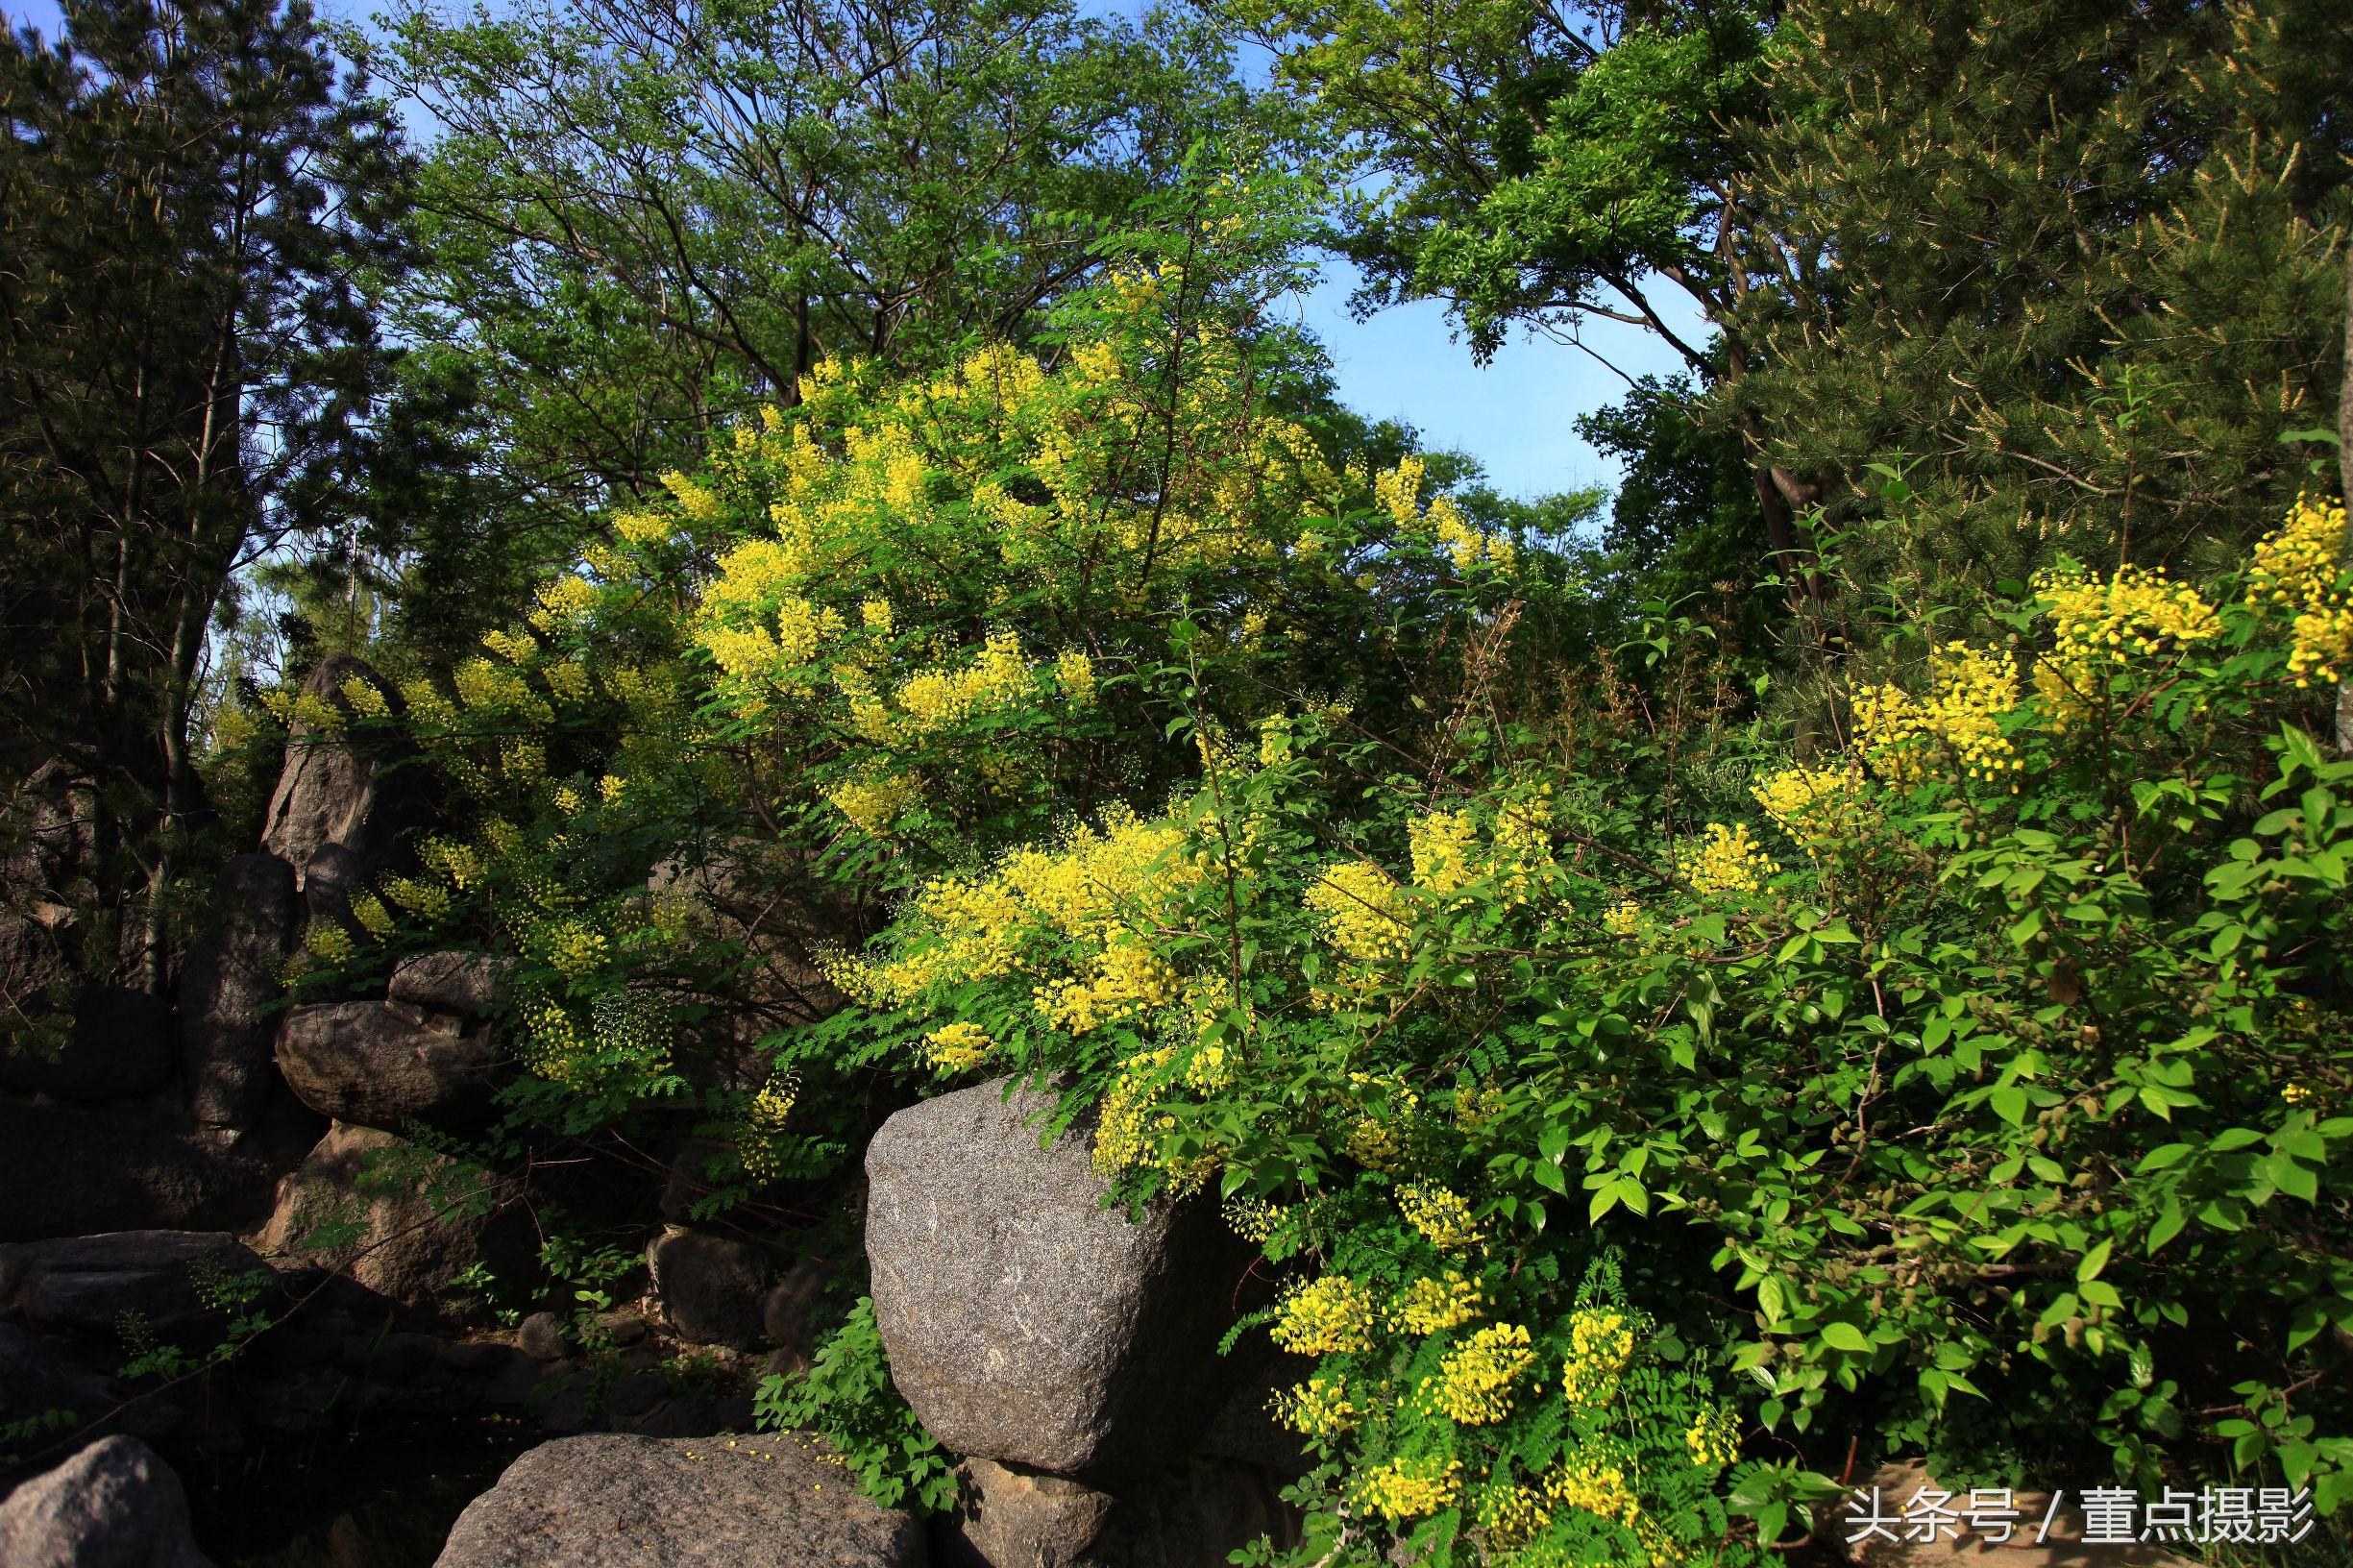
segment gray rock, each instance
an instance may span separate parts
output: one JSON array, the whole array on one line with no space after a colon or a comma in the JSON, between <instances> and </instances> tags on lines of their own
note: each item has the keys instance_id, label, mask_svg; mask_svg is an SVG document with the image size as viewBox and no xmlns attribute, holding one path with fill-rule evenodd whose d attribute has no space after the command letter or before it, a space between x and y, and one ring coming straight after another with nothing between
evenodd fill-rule
<instances>
[{"instance_id":1,"label":"gray rock","mask_svg":"<svg viewBox=\"0 0 2353 1568\"><path fill-rule=\"evenodd\" d=\"M76 1102L105 1102L149 1095L170 1079L174 1056L172 1014L168 1003L144 992L114 986L84 985L73 995L71 1024L62 1046L53 1054L31 1048L10 1050L0 1056L0 1089L24 1093L42 1093Z\"/></svg>"},{"instance_id":2,"label":"gray rock","mask_svg":"<svg viewBox=\"0 0 2353 1568\"><path fill-rule=\"evenodd\" d=\"M811 1258L797 1261L762 1298L762 1329L768 1340L781 1350L806 1357L814 1351L814 1320L834 1271L828 1264Z\"/></svg>"},{"instance_id":3,"label":"gray rock","mask_svg":"<svg viewBox=\"0 0 2353 1568\"><path fill-rule=\"evenodd\" d=\"M335 926L358 943L367 940L352 910L353 899L367 887L367 865L358 852L341 844L329 843L319 846L302 866L300 872L303 933L327 925Z\"/></svg>"},{"instance_id":4,"label":"gray rock","mask_svg":"<svg viewBox=\"0 0 2353 1568\"><path fill-rule=\"evenodd\" d=\"M465 1130L488 1120L502 1077L501 1059L486 1031L453 1037L414 1027L380 1003L354 1000L291 1009L277 1039L277 1062L290 1088L306 1107L340 1121L391 1131L413 1119L445 1130Z\"/></svg>"},{"instance_id":5,"label":"gray rock","mask_svg":"<svg viewBox=\"0 0 2353 1568\"><path fill-rule=\"evenodd\" d=\"M418 955L402 961L394 970L388 989L389 999L431 1012L476 1020L488 1017L502 1001L510 961L488 954L458 951L444 951Z\"/></svg>"},{"instance_id":6,"label":"gray rock","mask_svg":"<svg viewBox=\"0 0 2353 1568\"><path fill-rule=\"evenodd\" d=\"M538 1361L555 1361L566 1354L567 1332L562 1320L554 1312L543 1311L530 1313L522 1320L517 1333L517 1347Z\"/></svg>"},{"instance_id":7,"label":"gray rock","mask_svg":"<svg viewBox=\"0 0 2353 1568\"><path fill-rule=\"evenodd\" d=\"M698 1234L673 1225L648 1246L648 1257L655 1288L672 1328L687 1341L750 1349L759 1343L762 1324L762 1299L768 1272L767 1259L757 1248L741 1241Z\"/></svg>"},{"instance_id":8,"label":"gray rock","mask_svg":"<svg viewBox=\"0 0 2353 1568\"><path fill-rule=\"evenodd\" d=\"M1158 1470L1190 1453L1211 1415L1230 1393L1235 1372L1215 1353L1250 1259L1205 1202L1156 1202L1133 1224L1124 1210L1103 1207L1107 1185L1093 1165L1089 1121L1043 1150L1036 1122L1054 1108L1053 1095L1025 1090L1007 1102L1003 1079L926 1101L891 1116L870 1145L867 1240L876 1318L895 1384L925 1427L953 1452L1090 1480Z\"/></svg>"},{"instance_id":9,"label":"gray rock","mask_svg":"<svg viewBox=\"0 0 2353 1568\"><path fill-rule=\"evenodd\" d=\"M870 1503L818 1439L799 1435L667 1440L640 1435L592 1434L548 1443L524 1455L457 1519L436 1568L919 1568L926 1561L922 1531L915 1516Z\"/></svg>"},{"instance_id":10,"label":"gray rock","mask_svg":"<svg viewBox=\"0 0 2353 1568\"><path fill-rule=\"evenodd\" d=\"M313 1265L345 1273L358 1284L413 1312L438 1316L453 1310L452 1282L477 1262L496 1273L519 1273L529 1265L531 1249L527 1218L504 1211L505 1185L482 1170L422 1151L399 1136L370 1128L336 1124L279 1187L276 1207L255 1241L284 1265Z\"/></svg>"},{"instance_id":11,"label":"gray rock","mask_svg":"<svg viewBox=\"0 0 2353 1568\"><path fill-rule=\"evenodd\" d=\"M276 1276L258 1257L227 1233L134 1231L0 1246L0 1311L14 1311L34 1330L112 1340L124 1313L136 1313L159 1339L192 1347L215 1344L233 1313L204 1299L212 1286L224 1281L259 1275L262 1291L256 1304L266 1310L276 1296Z\"/></svg>"},{"instance_id":12,"label":"gray rock","mask_svg":"<svg viewBox=\"0 0 2353 1568\"><path fill-rule=\"evenodd\" d=\"M995 1568L1217 1568L1230 1554L1265 1535L1284 1548L1297 1544L1300 1534L1297 1511L1282 1503L1274 1477L1240 1464L1195 1461L1104 1491L1066 1478L968 1458L959 1467L959 1504L943 1525L948 1539Z\"/></svg>"},{"instance_id":13,"label":"gray rock","mask_svg":"<svg viewBox=\"0 0 2353 1568\"><path fill-rule=\"evenodd\" d=\"M278 1019L262 1010L282 994L279 970L293 943L299 906L294 868L275 855L255 853L231 858L216 878L206 923L189 944L180 981L180 1039L191 1115L203 1125L233 1127L249 1126L259 1115L272 1084L272 1040Z\"/></svg>"},{"instance_id":14,"label":"gray rock","mask_svg":"<svg viewBox=\"0 0 2353 1568\"><path fill-rule=\"evenodd\" d=\"M290 730L282 770L264 815L263 846L305 871L306 889L310 858L322 845L334 844L366 858L380 856L396 824L388 819L404 815L404 783L387 774L388 759L353 744L346 732L324 732L299 722ZM347 678L376 679L374 673L362 660L332 654L318 665L305 681L305 691L345 707L339 688Z\"/></svg>"},{"instance_id":15,"label":"gray rock","mask_svg":"<svg viewBox=\"0 0 2353 1568\"><path fill-rule=\"evenodd\" d=\"M142 1101L92 1107L0 1100L0 1242L144 1228L205 1230L250 1228L268 1214L275 1184L317 1139L321 1125L287 1099L272 1107L259 1126L235 1139L192 1129L176 1108Z\"/></svg>"},{"instance_id":16,"label":"gray rock","mask_svg":"<svg viewBox=\"0 0 2353 1568\"><path fill-rule=\"evenodd\" d=\"M185 1495L177 1477L144 1443L132 1436L116 1435L87 1447L53 1470L21 1484L0 1504L0 1560L12 1568L209 1568L191 1536Z\"/></svg>"}]
</instances>

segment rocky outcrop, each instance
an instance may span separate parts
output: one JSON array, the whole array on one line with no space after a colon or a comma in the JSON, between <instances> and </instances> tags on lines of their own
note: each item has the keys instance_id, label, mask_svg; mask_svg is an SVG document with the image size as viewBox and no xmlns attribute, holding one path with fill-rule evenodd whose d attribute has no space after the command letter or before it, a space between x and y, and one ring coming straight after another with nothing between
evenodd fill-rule
<instances>
[{"instance_id":1,"label":"rocky outcrop","mask_svg":"<svg viewBox=\"0 0 2353 1568\"><path fill-rule=\"evenodd\" d=\"M870 1145L867 1240L876 1318L896 1384L925 1427L952 1452L1090 1480L1157 1471L1189 1454L1233 1380L1215 1352L1249 1261L1206 1203L1147 1205L1140 1223L1103 1202L1108 1187L1093 1165L1087 1122L1042 1150L1037 1122L1055 1106L1053 1095L1024 1090L1006 1100L1007 1079L928 1100L890 1117Z\"/></svg>"},{"instance_id":2,"label":"rocky outcrop","mask_svg":"<svg viewBox=\"0 0 2353 1568\"><path fill-rule=\"evenodd\" d=\"M510 1466L492 1490L470 1505L453 1529L435 1568L920 1568L926 1559L921 1527L913 1514L877 1507L814 1438L797 1435L674 1440L615 1434L571 1437L532 1450Z\"/></svg>"},{"instance_id":3,"label":"rocky outcrop","mask_svg":"<svg viewBox=\"0 0 2353 1568\"><path fill-rule=\"evenodd\" d=\"M0 1242L146 1228L210 1230L250 1227L268 1214L274 1186L319 1136L321 1124L290 1101L280 1100L255 1129L233 1139L193 1129L176 1107L141 1101L99 1107L0 1101Z\"/></svg>"},{"instance_id":4,"label":"rocky outcrop","mask_svg":"<svg viewBox=\"0 0 2353 1568\"><path fill-rule=\"evenodd\" d=\"M293 943L299 911L295 869L277 855L257 852L231 858L215 880L206 921L188 945L180 981L180 1037L190 1114L200 1125L242 1128L258 1118L272 1085L272 1041L277 1020L264 1010L282 993L279 971Z\"/></svg>"},{"instance_id":5,"label":"rocky outcrop","mask_svg":"<svg viewBox=\"0 0 2353 1568\"><path fill-rule=\"evenodd\" d=\"M141 1440L117 1434L84 1449L53 1470L21 1484L0 1504L0 1560L12 1568L210 1568L191 1537L186 1497L177 1477Z\"/></svg>"},{"instance_id":6,"label":"rocky outcrop","mask_svg":"<svg viewBox=\"0 0 2353 1568\"><path fill-rule=\"evenodd\" d=\"M412 1120L445 1130L466 1130L488 1120L501 1078L501 1058L485 1029L454 1035L418 1026L378 1002L349 1001L291 1009L278 1037L276 1061L290 1089L306 1107L339 1121L395 1131Z\"/></svg>"},{"instance_id":7,"label":"rocky outcrop","mask_svg":"<svg viewBox=\"0 0 2353 1568\"><path fill-rule=\"evenodd\" d=\"M478 1262L502 1275L518 1275L529 1264L532 1247L527 1219L501 1212L502 1184L487 1173L420 1150L393 1133L337 1123L279 1188L276 1208L255 1241L282 1266L314 1266L335 1270L410 1312L437 1315L450 1310L452 1282ZM389 1180L366 1181L371 1170Z\"/></svg>"},{"instance_id":8,"label":"rocky outcrop","mask_svg":"<svg viewBox=\"0 0 2353 1568\"><path fill-rule=\"evenodd\" d=\"M649 1245L647 1258L666 1318L684 1340L748 1350L759 1343L762 1332L762 1305L769 1269L767 1258L757 1248L734 1239L701 1235L673 1224Z\"/></svg>"},{"instance_id":9,"label":"rocky outcrop","mask_svg":"<svg viewBox=\"0 0 2353 1568\"><path fill-rule=\"evenodd\" d=\"M1296 1513L1281 1502L1275 1481L1262 1471L1233 1463L1190 1462L1121 1486L1115 1495L1063 1477L1012 1468L982 1459L968 1459L959 1469L959 1502L944 1527L949 1549L941 1556L993 1568L1219 1568L1232 1553L1266 1534L1280 1547L1297 1544Z\"/></svg>"},{"instance_id":10,"label":"rocky outcrop","mask_svg":"<svg viewBox=\"0 0 2353 1568\"><path fill-rule=\"evenodd\" d=\"M84 985L73 995L71 1024L61 1047L54 1055L33 1047L0 1053L0 1089L78 1102L96 1103L137 1098L152 1093L169 1080L174 1058L173 1022L169 1004L148 993L123 987Z\"/></svg>"},{"instance_id":11,"label":"rocky outcrop","mask_svg":"<svg viewBox=\"0 0 2353 1568\"><path fill-rule=\"evenodd\" d=\"M467 1020L488 1018L502 1001L510 961L488 954L460 951L442 951L413 956L403 961L395 968L388 988L388 999L395 1004Z\"/></svg>"},{"instance_id":12,"label":"rocky outcrop","mask_svg":"<svg viewBox=\"0 0 2353 1568\"><path fill-rule=\"evenodd\" d=\"M369 864L382 860L415 810L405 779L395 770L393 759L352 742L346 729L324 731L303 720L290 728L283 768L265 812L262 846L304 871L306 890L311 858L325 845L340 845ZM305 681L305 693L348 710L341 686L355 677L381 687L380 679L362 660L332 654L318 665Z\"/></svg>"},{"instance_id":13,"label":"rocky outcrop","mask_svg":"<svg viewBox=\"0 0 2353 1568\"><path fill-rule=\"evenodd\" d=\"M113 1340L126 1313L135 1314L158 1339L184 1344L206 1344L228 1323L231 1312L208 1300L224 1281L257 1278L266 1294L275 1288L275 1274L233 1236L223 1233L132 1231L0 1246L0 1311L13 1311L37 1331Z\"/></svg>"}]
</instances>

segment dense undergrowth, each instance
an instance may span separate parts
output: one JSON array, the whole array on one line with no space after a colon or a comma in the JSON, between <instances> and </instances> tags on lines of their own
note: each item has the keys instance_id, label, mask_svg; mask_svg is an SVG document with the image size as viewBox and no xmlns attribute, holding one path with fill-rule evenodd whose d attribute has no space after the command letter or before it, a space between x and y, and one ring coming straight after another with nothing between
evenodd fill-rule
<instances>
[{"instance_id":1,"label":"dense undergrowth","mask_svg":"<svg viewBox=\"0 0 2353 1568\"><path fill-rule=\"evenodd\" d=\"M520 1118L583 1132L686 1110L724 1139L712 1207L838 1168L876 1105L995 1074L1042 1075L1097 1113L1093 1158L1123 1195L1206 1192L1287 1282L1277 1305L1237 1328L1317 1360L1279 1411L1313 1447L1305 1561L1372 1562L1396 1539L1428 1560L1693 1562L1752 1554L1855 1456L1925 1453L1949 1483L2112 1475L2150 1489L2223 1474L2310 1488L2326 1514L2353 1490L2341 1362L2353 1317L2346 1211L2353 1051L2344 996L2353 771L2314 739L2353 646L2341 510L2314 492L2229 576L2199 582L2069 564L1953 602L1875 610L1826 534L1818 567L1874 639L1814 668L1827 700L1777 698L1770 661L1726 650L1710 625L1658 604L1622 649L1577 647L1595 614L1573 544L1476 523L1413 456L1372 465L1293 414L1299 351L1248 308L1280 274L1164 245L1139 248L1061 313L1050 355L993 346L917 380L834 360L635 507L453 679L308 703L312 723L400 726L458 787L464 815L311 951L321 974L458 935L519 954ZM947 1472L880 1375L871 1320L855 1312L807 1381L766 1394L774 1416L834 1431L878 1493L941 1503ZM823 977L849 1004L820 1023L744 1029L744 954L693 896L704 876L747 880L838 920ZM1195 232L1244 232L1247 180L1198 184Z\"/></svg>"}]
</instances>

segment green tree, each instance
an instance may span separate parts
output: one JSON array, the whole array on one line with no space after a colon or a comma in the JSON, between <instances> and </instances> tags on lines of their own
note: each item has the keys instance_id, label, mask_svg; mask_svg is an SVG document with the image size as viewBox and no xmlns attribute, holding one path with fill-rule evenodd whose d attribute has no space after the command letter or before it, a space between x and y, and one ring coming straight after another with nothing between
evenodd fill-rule
<instances>
[{"instance_id":1,"label":"green tree","mask_svg":"<svg viewBox=\"0 0 2353 1568\"><path fill-rule=\"evenodd\" d=\"M370 421L388 360L362 286L402 257L397 226L408 170L395 127L358 79L344 72L302 0L234 0L208 5L94 0L67 5L56 42L26 29L0 40L0 95L9 128L0 144L0 519L8 545L6 643L0 646L0 772L12 788L39 771L46 803L74 795L92 902L83 964L95 976L126 968L159 990L169 966L168 897L204 808L191 734L209 625L231 578L255 559L349 525L351 489L374 441Z\"/></svg>"},{"instance_id":2,"label":"green tree","mask_svg":"<svg viewBox=\"0 0 2353 1568\"><path fill-rule=\"evenodd\" d=\"M2095 562L2206 564L2234 555L2249 528L2279 511L2303 484L2303 456L2280 437L2326 422L2339 379L2342 252L2353 208L2353 134L2341 110L2353 37L2341 8L2318 3L2108 5L2061 0L1805 2L1789 8L1772 77L1776 114L1754 140L1757 267L1775 278L1736 312L1737 334L1759 349L1759 365L1728 401L1767 432L1772 462L1821 479L1834 516L1877 510L1878 465L1903 469L1906 524L1856 539L1876 578L1915 600L1945 576L2021 576L2058 551Z\"/></svg>"},{"instance_id":3,"label":"green tree","mask_svg":"<svg viewBox=\"0 0 2353 1568\"><path fill-rule=\"evenodd\" d=\"M472 383L479 465L512 494L499 507L511 527L534 507L562 522L617 498L639 496L765 399L793 403L801 376L828 355L924 364L973 333L1019 337L1036 329L1042 309L1096 270L1089 242L1138 195L1172 180L1189 144L1207 128L1240 123L1247 108L1220 49L1202 29L1158 20L1140 30L1084 19L1066 0L956 0L903 8L802 0L704 8L609 0L504 17L446 15L409 0L392 14L382 68L443 130L425 178L420 231L432 258L404 302L404 329L422 344L418 373Z\"/></svg>"}]
</instances>

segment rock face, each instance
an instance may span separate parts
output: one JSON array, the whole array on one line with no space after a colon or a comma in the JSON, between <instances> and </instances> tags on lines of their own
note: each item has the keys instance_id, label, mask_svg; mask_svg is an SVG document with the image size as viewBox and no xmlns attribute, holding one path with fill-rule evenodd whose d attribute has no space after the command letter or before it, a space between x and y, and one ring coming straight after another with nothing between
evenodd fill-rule
<instances>
[{"instance_id":1,"label":"rock face","mask_svg":"<svg viewBox=\"0 0 2353 1568\"><path fill-rule=\"evenodd\" d=\"M205 1302L208 1283L233 1277L259 1275L268 1288L276 1278L260 1259L227 1233L132 1231L0 1246L0 1311L14 1311L33 1330L113 1340L124 1312L136 1313L159 1340L200 1345L225 1326L231 1313Z\"/></svg>"},{"instance_id":2,"label":"rock face","mask_svg":"<svg viewBox=\"0 0 2353 1568\"><path fill-rule=\"evenodd\" d=\"M960 1502L945 1525L952 1553L968 1563L999 1568L1219 1568L1231 1553L1266 1534L1280 1547L1297 1544L1299 1524L1266 1473L1238 1464L1191 1462L1122 1486L1115 1496L1066 1478L1014 1469L982 1459L968 1459L960 1468Z\"/></svg>"},{"instance_id":3,"label":"rock face","mask_svg":"<svg viewBox=\"0 0 2353 1568\"><path fill-rule=\"evenodd\" d=\"M191 1538L185 1495L177 1477L141 1440L119 1434L90 1445L53 1470L21 1484L0 1504L0 1560L12 1568L210 1568Z\"/></svg>"},{"instance_id":4,"label":"rock face","mask_svg":"<svg viewBox=\"0 0 2353 1568\"><path fill-rule=\"evenodd\" d=\"M306 869L319 847L332 843L365 859L380 859L404 813L403 790L384 774L388 760L370 754L338 734L323 733L305 722L297 722L289 733L284 765L265 813L262 846L293 866ZM380 685L374 672L361 660L332 654L318 665L305 682L305 693L343 706L340 689L344 681L355 677Z\"/></svg>"},{"instance_id":5,"label":"rock face","mask_svg":"<svg viewBox=\"0 0 2353 1568\"><path fill-rule=\"evenodd\" d=\"M508 962L488 954L458 951L443 951L413 956L400 963L393 972L388 992L390 1000L423 1010L477 1021L487 1017L502 1000Z\"/></svg>"},{"instance_id":6,"label":"rock face","mask_svg":"<svg viewBox=\"0 0 2353 1568\"><path fill-rule=\"evenodd\" d=\"M295 1008L287 1014L277 1041L277 1064L298 1099L314 1111L343 1122L393 1131L412 1119L439 1128L463 1130L488 1119L499 1080L499 1057L485 1030L456 1036L418 1027L378 1002L352 1001Z\"/></svg>"},{"instance_id":7,"label":"rock face","mask_svg":"<svg viewBox=\"0 0 2353 1568\"><path fill-rule=\"evenodd\" d=\"M1083 1121L1050 1149L1040 1149L1036 1120L1053 1108L1053 1096L1025 1090L1007 1102L1003 1079L927 1101L891 1116L870 1145L867 1239L876 1317L895 1383L926 1428L953 1452L1092 1481L1160 1469L1189 1454L1234 1380L1214 1350L1234 1315L1233 1297L1249 1261L1206 1203L1151 1205L1139 1224L1102 1203L1107 1185L1092 1166L1091 1127Z\"/></svg>"},{"instance_id":8,"label":"rock face","mask_svg":"<svg viewBox=\"0 0 2353 1568\"><path fill-rule=\"evenodd\" d=\"M279 968L293 942L299 908L295 868L275 855L255 852L228 860L214 884L207 922L188 946L180 982L180 1035L191 1114L202 1126L245 1127L258 1116L271 1086L272 1039L278 1021L261 1010L280 995Z\"/></svg>"},{"instance_id":9,"label":"rock face","mask_svg":"<svg viewBox=\"0 0 2353 1568\"><path fill-rule=\"evenodd\" d=\"M103 1102L135 1098L154 1092L169 1079L174 1059L172 1016L168 1004L145 992L121 987L84 985L75 993L69 1037L55 1057L30 1052L0 1053L0 1089L80 1102Z\"/></svg>"},{"instance_id":10,"label":"rock face","mask_svg":"<svg viewBox=\"0 0 2353 1568\"><path fill-rule=\"evenodd\" d=\"M672 1326L685 1340L748 1349L758 1345L762 1331L763 1297L768 1269L766 1257L747 1242L697 1234L673 1224L650 1244L647 1255L655 1288Z\"/></svg>"},{"instance_id":11,"label":"rock face","mask_svg":"<svg viewBox=\"0 0 2353 1568\"><path fill-rule=\"evenodd\" d=\"M274 1184L319 1136L319 1124L301 1109L282 1100L255 1130L233 1142L191 1129L176 1109L138 1102L99 1107L0 1102L0 1242L159 1226L179 1229L244 1228L268 1214Z\"/></svg>"},{"instance_id":12,"label":"rock face","mask_svg":"<svg viewBox=\"0 0 2353 1568\"><path fill-rule=\"evenodd\" d=\"M485 1263L496 1273L519 1272L530 1261L527 1224L498 1212L499 1187L493 1177L423 1153L392 1133L338 1123L280 1185L275 1212L255 1240L285 1266L312 1265L347 1272L354 1281L413 1312L437 1313L446 1309L451 1282L474 1263ZM339 1246L323 1248L308 1245L323 1228L340 1220L357 1220L358 1234ZM383 1190L361 1190L363 1175L390 1164L399 1174ZM493 1211L485 1215L468 1212L486 1205Z\"/></svg>"},{"instance_id":13,"label":"rock face","mask_svg":"<svg viewBox=\"0 0 2353 1568\"><path fill-rule=\"evenodd\" d=\"M814 1438L792 1435L681 1440L609 1434L570 1437L532 1450L510 1466L493 1489L470 1505L453 1529L435 1568L920 1568L926 1559L921 1528L914 1515L870 1504Z\"/></svg>"}]
</instances>

